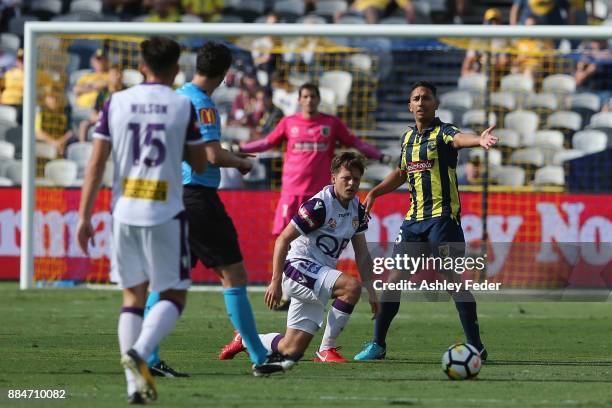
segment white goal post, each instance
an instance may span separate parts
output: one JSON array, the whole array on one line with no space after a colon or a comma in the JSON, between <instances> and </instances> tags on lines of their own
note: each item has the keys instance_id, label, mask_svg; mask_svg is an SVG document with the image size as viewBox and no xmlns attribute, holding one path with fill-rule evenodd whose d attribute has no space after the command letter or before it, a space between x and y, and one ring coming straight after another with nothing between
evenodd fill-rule
<instances>
[{"instance_id":1,"label":"white goal post","mask_svg":"<svg viewBox=\"0 0 612 408\"><path fill-rule=\"evenodd\" d=\"M518 38L523 37L549 39L603 39L608 40L612 38L612 26L499 26L469 25L358 25L262 24L141 23L131 23L49 22L26 22L24 33L24 64L25 68L23 111L23 140L20 275L20 289L31 289L34 284L34 233L35 179L36 169L34 120L35 122L37 70L36 39L42 35L59 34L86 35L86 34L135 35L146 36L153 35L208 36L261 36L265 35L285 37L355 37L404 38L408 39L423 38Z\"/></svg>"}]
</instances>

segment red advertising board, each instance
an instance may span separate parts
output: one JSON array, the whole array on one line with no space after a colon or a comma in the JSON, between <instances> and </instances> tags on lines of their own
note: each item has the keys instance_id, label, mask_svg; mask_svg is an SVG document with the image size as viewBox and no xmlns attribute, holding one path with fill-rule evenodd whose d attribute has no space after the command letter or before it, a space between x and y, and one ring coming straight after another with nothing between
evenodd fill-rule
<instances>
[{"instance_id":1,"label":"red advertising board","mask_svg":"<svg viewBox=\"0 0 612 408\"><path fill-rule=\"evenodd\" d=\"M498 254L491 260L488 273L504 281L510 281L509 270L515 270L515 263L524 264L533 276L534 265L548 260L548 269L555 269L556 276L566 280L577 266L588 272L580 275L601 275L601 271L609 269L611 254L596 245L580 252L578 262L555 246L556 243L612 243L612 212L609 195L568 194L564 193L505 193L495 192L489 194L487 224L491 242L553 244L548 246L531 246L533 253L528 255L523 249ZM38 188L35 218L35 274L37 279L71 279L98 282L107 280L110 249L110 192L104 189L99 196L94 211L93 223L97 230L90 258L86 257L75 244L74 235L77 220L80 189ZM238 231L242 251L251 282L266 282L270 275L274 239L271 233L274 209L280 193L265 191L221 191L220 195ZM1 188L0 200L0 279L19 279L20 188ZM408 193L398 192L379 198L376 202L367 234L368 242L383 242L394 241L409 204ZM466 239L472 246L476 246L482 234L482 197L480 193L462 193L462 222ZM212 272L198 265L191 274L195 282L213 282L217 280ZM355 272L350 249L341 256L339 269ZM591 284L594 278L580 277L577 283ZM584 263L597 266L589 272ZM554 285L555 279L545 281ZM566 265L560 273L559 265ZM525 261L526 256L533 258Z\"/></svg>"}]
</instances>

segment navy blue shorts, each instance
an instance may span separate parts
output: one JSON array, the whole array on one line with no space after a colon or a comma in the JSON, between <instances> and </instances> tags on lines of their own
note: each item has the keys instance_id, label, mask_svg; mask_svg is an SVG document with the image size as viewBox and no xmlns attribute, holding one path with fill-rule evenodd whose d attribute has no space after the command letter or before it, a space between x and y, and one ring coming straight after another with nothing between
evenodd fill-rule
<instances>
[{"instance_id":1,"label":"navy blue shorts","mask_svg":"<svg viewBox=\"0 0 612 408\"><path fill-rule=\"evenodd\" d=\"M465 252L465 238L459 221L447 216L443 216L422 221L404 220L397 238L395 244L394 254L403 254L407 253L410 256L429 256L429 255L446 257L450 256L455 257L463 256Z\"/></svg>"}]
</instances>

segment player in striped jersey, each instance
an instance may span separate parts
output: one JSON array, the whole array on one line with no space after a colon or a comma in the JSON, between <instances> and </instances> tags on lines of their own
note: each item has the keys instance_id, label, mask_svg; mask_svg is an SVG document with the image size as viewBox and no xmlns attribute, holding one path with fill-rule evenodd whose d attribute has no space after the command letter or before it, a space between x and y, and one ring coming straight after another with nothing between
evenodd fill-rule
<instances>
[{"instance_id":1,"label":"player in striped jersey","mask_svg":"<svg viewBox=\"0 0 612 408\"><path fill-rule=\"evenodd\" d=\"M443 122L434 115L438 105L435 85L427 81L420 81L411 86L409 109L414 114L416 125L410 128L401 138L401 161L398 167L368 193L365 202L367 213L371 210L377 197L391 192L407 182L411 198L410 206L396 241L396 252L414 251L416 242L427 243L435 256L463 256L465 238L460 223L460 205L456 172L458 149L481 146L487 150L498 142L492 133L493 125L479 135L463 133L454 125ZM356 360L383 359L386 354L386 335L391 322L399 310L399 303L395 297L397 293L388 292L383 295L380 312L376 320L373 341L368 343L363 351L354 356ZM469 291L463 290L452 294L468 342L478 348L485 360L486 352L480 338L475 299ZM391 271L390 280L401 280L401 271ZM448 279L458 279L453 271L438 271L444 272Z\"/></svg>"},{"instance_id":2,"label":"player in striped jersey","mask_svg":"<svg viewBox=\"0 0 612 408\"><path fill-rule=\"evenodd\" d=\"M183 193L181 168L183 158L202 173L207 167L205 144L197 132L196 114L188 97L175 93L171 87L179 68L180 45L169 38L154 37L141 43L142 62L139 69L145 74L146 82L115 94L104 104L94 135L93 150L84 181L79 212L80 216L77 232L79 246L87 255L89 242L93 240L95 232L91 222L93 205L100 186L108 157L112 154L115 169L113 186L112 209L113 220L111 274L117 274L123 290L123 304L118 325L119 344L127 382L129 404L141 404L156 399L155 383L145 361L154 348L172 331L185 305L187 289L191 283L189 272L190 261ZM160 293L160 300L143 320L147 288Z\"/></svg>"}]
</instances>

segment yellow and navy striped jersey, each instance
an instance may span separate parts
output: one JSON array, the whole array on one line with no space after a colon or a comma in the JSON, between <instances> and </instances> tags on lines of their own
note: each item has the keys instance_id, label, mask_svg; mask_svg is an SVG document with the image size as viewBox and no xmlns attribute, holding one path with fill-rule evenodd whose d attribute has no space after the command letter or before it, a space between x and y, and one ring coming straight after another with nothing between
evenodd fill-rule
<instances>
[{"instance_id":1,"label":"yellow and navy striped jersey","mask_svg":"<svg viewBox=\"0 0 612 408\"><path fill-rule=\"evenodd\" d=\"M400 169L407 174L407 182L411 197L411 204L406 216L407 220L420 221L442 216L449 216L459 220L460 210L460 205L456 172L458 151L452 146L454 135L461 132L458 128L451 124L444 123L436 117L429 128L423 130L421 135L415 126L408 129L401 139L401 156Z\"/></svg>"}]
</instances>

